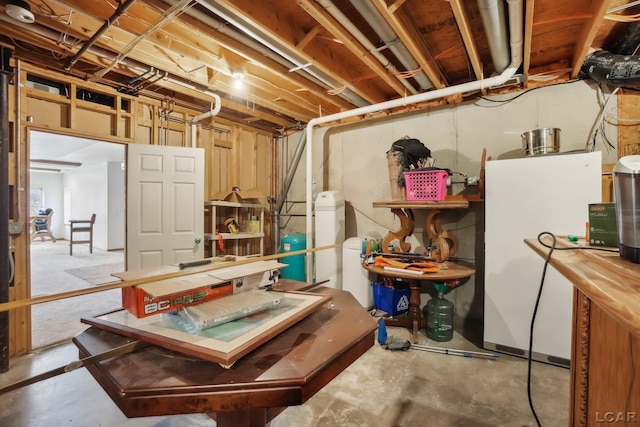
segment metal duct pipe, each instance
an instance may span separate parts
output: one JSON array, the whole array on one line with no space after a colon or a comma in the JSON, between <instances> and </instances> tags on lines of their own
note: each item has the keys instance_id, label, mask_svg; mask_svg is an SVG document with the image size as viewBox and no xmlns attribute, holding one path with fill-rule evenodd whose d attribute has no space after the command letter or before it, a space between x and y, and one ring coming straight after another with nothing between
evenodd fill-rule
<instances>
[{"instance_id":1,"label":"metal duct pipe","mask_svg":"<svg viewBox=\"0 0 640 427\"><path fill-rule=\"evenodd\" d=\"M7 71L0 70L0 303L9 302L9 279L11 253L9 247L10 240L9 233L9 200L8 159L10 138L9 115L9 94L8 90L9 78ZM0 373L8 371L9 367L9 311L2 311L0 315Z\"/></svg>"},{"instance_id":2,"label":"metal duct pipe","mask_svg":"<svg viewBox=\"0 0 640 427\"><path fill-rule=\"evenodd\" d=\"M399 72L395 66L382 54L377 49L370 41L330 0L316 0L317 2L321 6L335 19L368 51L369 51L378 62L393 75L397 78L402 85L412 94L416 94L417 90L406 80L397 76Z\"/></svg>"},{"instance_id":3,"label":"metal duct pipe","mask_svg":"<svg viewBox=\"0 0 640 427\"><path fill-rule=\"evenodd\" d=\"M288 69L296 68L296 72L303 74L308 74L315 79L308 79L315 82L320 81L321 85L329 89L335 89L341 85L330 81L325 77L309 69L305 61L293 57L291 53L288 53L252 30L233 17L214 2L210 0L198 0L199 3L210 11L224 19L247 34L254 40L268 49L276 53L282 58L290 62L292 66L286 65ZM358 95L347 89L339 95L354 105L360 106L369 105L367 101ZM246 43L246 37L235 31L229 30L227 25L223 32L238 41L244 44ZM209 17L201 22L207 23L214 18ZM163 1L172 3L176 0L165 0ZM195 11L195 16L203 17ZM271 55L265 55L275 60ZM186 12L190 14L192 10ZM223 26L225 24L218 24ZM218 28L212 27L217 30Z\"/></svg>"},{"instance_id":4,"label":"metal duct pipe","mask_svg":"<svg viewBox=\"0 0 640 427\"><path fill-rule=\"evenodd\" d=\"M303 154L307 138L306 132L303 132L300 138L292 159L291 165L289 167L281 189L278 196L274 210L274 243L276 247L276 252L280 247L280 213L286 199L286 196L291 186L295 174Z\"/></svg>"},{"instance_id":5,"label":"metal duct pipe","mask_svg":"<svg viewBox=\"0 0 640 427\"><path fill-rule=\"evenodd\" d=\"M631 55L636 54L639 46L640 46L640 22L637 21L626 24L624 32L621 36L615 39L610 47L609 51L616 54Z\"/></svg>"},{"instance_id":6,"label":"metal duct pipe","mask_svg":"<svg viewBox=\"0 0 640 427\"><path fill-rule=\"evenodd\" d=\"M640 76L637 71L640 67L640 56L623 55L619 55L604 51L596 51L586 57L581 68L581 72L598 82L617 87L640 88Z\"/></svg>"},{"instance_id":7,"label":"metal duct pipe","mask_svg":"<svg viewBox=\"0 0 640 427\"><path fill-rule=\"evenodd\" d=\"M136 0L126 0L125 3L119 4L116 10L93 35L81 48L74 56L68 59L64 67L66 70L70 70L72 66L74 66L80 58L108 28L110 28L113 24L122 14L126 12Z\"/></svg>"},{"instance_id":8,"label":"metal duct pipe","mask_svg":"<svg viewBox=\"0 0 640 427\"><path fill-rule=\"evenodd\" d=\"M508 38L503 0L478 0L479 9L489 46L494 67L496 73L501 73L506 69L510 62L509 48L507 42Z\"/></svg>"},{"instance_id":9,"label":"metal duct pipe","mask_svg":"<svg viewBox=\"0 0 640 427\"><path fill-rule=\"evenodd\" d=\"M407 71L414 70L420 68L418 63L408 50L405 45L398 40L397 35L375 6L370 0L351 0L351 3L369 24L374 31L378 34L382 41L397 58ZM420 86L420 89L425 90L433 88L433 84L423 70L421 70L413 77Z\"/></svg>"},{"instance_id":10,"label":"metal duct pipe","mask_svg":"<svg viewBox=\"0 0 640 427\"><path fill-rule=\"evenodd\" d=\"M508 4L510 25L514 39L511 55L511 64L500 75L481 80L474 81L454 86L427 92L399 99L392 100L331 115L312 119L307 125L305 131L307 135L306 194L306 240L307 248L312 247L313 237L313 214L312 210L313 180L312 170L313 166L313 127L317 125L360 115L368 114L392 108L404 106L444 97L501 85L513 76L521 65L522 59L523 0L510 0ZM306 257L307 282L311 281L313 270L313 257Z\"/></svg>"}]
</instances>

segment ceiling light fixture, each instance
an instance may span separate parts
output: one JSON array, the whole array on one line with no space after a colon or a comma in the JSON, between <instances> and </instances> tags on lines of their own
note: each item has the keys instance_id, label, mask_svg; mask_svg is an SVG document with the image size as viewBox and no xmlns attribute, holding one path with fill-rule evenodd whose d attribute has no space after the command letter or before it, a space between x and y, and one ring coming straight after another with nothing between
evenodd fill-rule
<instances>
[{"instance_id":1,"label":"ceiling light fixture","mask_svg":"<svg viewBox=\"0 0 640 427\"><path fill-rule=\"evenodd\" d=\"M235 70L237 71L231 71L231 76L234 80L233 84L234 88L238 90L242 90L244 85L243 86L244 72Z\"/></svg>"},{"instance_id":2,"label":"ceiling light fixture","mask_svg":"<svg viewBox=\"0 0 640 427\"><path fill-rule=\"evenodd\" d=\"M30 8L29 4L24 1L20 0L10 0L5 7L5 13L12 18L20 22L29 24L35 22L35 17L33 13Z\"/></svg>"}]
</instances>

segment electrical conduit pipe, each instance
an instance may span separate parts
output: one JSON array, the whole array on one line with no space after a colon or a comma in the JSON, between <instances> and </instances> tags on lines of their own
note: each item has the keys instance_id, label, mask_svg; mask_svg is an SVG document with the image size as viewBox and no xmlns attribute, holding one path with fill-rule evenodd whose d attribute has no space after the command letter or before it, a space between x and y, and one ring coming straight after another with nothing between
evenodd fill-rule
<instances>
[{"instance_id":1,"label":"electrical conduit pipe","mask_svg":"<svg viewBox=\"0 0 640 427\"><path fill-rule=\"evenodd\" d=\"M511 63L500 75L480 80L397 99L313 119L308 122L305 132L307 136L306 193L306 248L310 249L313 245L313 176L312 171L313 163L313 128L318 125L359 115L363 115L389 109L413 104L462 93L497 86L503 84L514 75L520 66L522 61L523 6L521 0L508 0L509 21L512 38L510 42L511 46ZM313 278L313 257L307 256L306 262L307 282L312 284Z\"/></svg>"}]
</instances>

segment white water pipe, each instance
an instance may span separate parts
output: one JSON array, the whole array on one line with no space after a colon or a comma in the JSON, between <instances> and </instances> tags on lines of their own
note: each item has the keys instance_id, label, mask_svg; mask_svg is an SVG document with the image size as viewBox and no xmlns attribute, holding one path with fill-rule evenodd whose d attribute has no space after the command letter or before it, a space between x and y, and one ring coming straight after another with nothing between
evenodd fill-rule
<instances>
[{"instance_id":1,"label":"white water pipe","mask_svg":"<svg viewBox=\"0 0 640 427\"><path fill-rule=\"evenodd\" d=\"M306 128L307 142L306 187L306 249L312 248L313 228L313 178L312 173L313 149L312 145L313 139L313 128L318 125L351 117L377 112L383 110L414 104L461 93L489 88L503 84L516 73L522 61L523 4L521 0L508 0L510 29L512 30L511 51L511 64L500 75L481 80L466 83L437 90L367 106L322 117L315 118L309 121ZM307 282L311 283L313 279L313 257L307 254L306 263L306 274Z\"/></svg>"},{"instance_id":2,"label":"white water pipe","mask_svg":"<svg viewBox=\"0 0 640 427\"><path fill-rule=\"evenodd\" d=\"M191 144L193 148L197 148L196 132L197 134L197 122L210 117L216 116L220 112L221 108L221 99L219 95L215 93L207 91L206 93L214 98L216 104L212 104L210 111L204 113L199 115L192 118L191 123Z\"/></svg>"}]
</instances>

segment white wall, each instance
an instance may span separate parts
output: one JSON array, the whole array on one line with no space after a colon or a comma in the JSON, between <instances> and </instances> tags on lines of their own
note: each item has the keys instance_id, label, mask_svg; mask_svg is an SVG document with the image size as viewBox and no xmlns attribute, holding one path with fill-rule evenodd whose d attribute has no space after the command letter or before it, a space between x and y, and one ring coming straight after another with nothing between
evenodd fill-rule
<instances>
[{"instance_id":1,"label":"white wall","mask_svg":"<svg viewBox=\"0 0 640 427\"><path fill-rule=\"evenodd\" d=\"M93 212L97 214L94 229L93 241L94 247L105 250L107 249L108 221L107 223L108 201L108 194L107 163L102 163L96 165L84 166L75 171L69 172L63 174L63 187L68 188L71 196L70 205L69 219L74 220L86 220L90 219ZM69 237L68 228L66 237Z\"/></svg>"},{"instance_id":2,"label":"white wall","mask_svg":"<svg viewBox=\"0 0 640 427\"><path fill-rule=\"evenodd\" d=\"M54 212L52 219L52 233L57 238L63 238L65 230L64 224L63 207L62 175L57 173L37 172L33 170L30 174L30 188L36 189L39 188L43 190L45 199L45 208L51 208ZM28 228L31 225L25 224ZM41 240L37 238L36 242Z\"/></svg>"},{"instance_id":3,"label":"white wall","mask_svg":"<svg viewBox=\"0 0 640 427\"><path fill-rule=\"evenodd\" d=\"M107 180L108 192L108 235L107 250L122 249L125 247L125 224L126 220L125 213L126 200L125 193L125 173L122 169L121 164L116 162L108 163L108 176Z\"/></svg>"},{"instance_id":4,"label":"white wall","mask_svg":"<svg viewBox=\"0 0 640 427\"><path fill-rule=\"evenodd\" d=\"M66 216L70 219L90 219L92 212L97 214L94 230L94 247L106 250L124 249L125 243L125 174L121 167L120 163L113 162L89 166L85 166L74 171L58 173L30 172L30 188L43 188L45 196L45 205L55 210L52 219L52 231L56 238L69 240L69 226L64 224L64 189L68 188L71 195L70 213Z\"/></svg>"},{"instance_id":5,"label":"white wall","mask_svg":"<svg viewBox=\"0 0 640 427\"><path fill-rule=\"evenodd\" d=\"M372 120L315 130L313 141L313 175L316 185L314 194L328 190L341 190L347 202L346 237L359 236L384 237L389 230L398 230L399 222L388 209L372 209L372 202L391 199L387 162L385 154L393 142L405 136L419 139L431 150L438 166L472 175L479 175L483 147L487 149L487 156L494 158L522 157L521 132L546 127L561 128L560 152L584 149L597 120L600 109L598 99L597 86L583 81L518 92L491 98L497 100L515 99L507 103L495 103L484 100ZM477 265L479 270L475 277L447 295L455 304L457 314L465 318L482 319L484 205L475 202L468 210L458 210L448 213L443 228L455 231L461 245L456 256L469 259ZM305 200L305 154L297 171L288 200ZM416 217L416 228L412 240L415 253L424 251L422 234L425 213L418 211ZM305 232L305 219L293 217L282 232L282 236L294 232ZM596 150L603 150L603 163L615 163L617 155L616 151L607 152L599 138ZM289 159L292 155L300 135L289 137ZM617 140L617 129L607 125L607 135L615 144ZM608 104L607 112L616 112L616 102ZM304 213L304 205L297 205L292 213ZM452 189L454 193L460 192L464 187L457 185ZM423 303L430 297L423 293Z\"/></svg>"}]
</instances>

